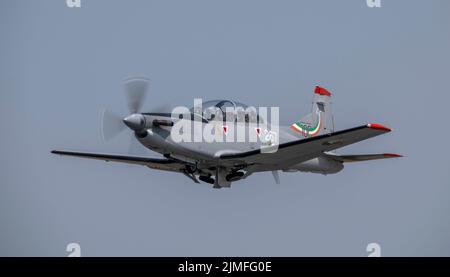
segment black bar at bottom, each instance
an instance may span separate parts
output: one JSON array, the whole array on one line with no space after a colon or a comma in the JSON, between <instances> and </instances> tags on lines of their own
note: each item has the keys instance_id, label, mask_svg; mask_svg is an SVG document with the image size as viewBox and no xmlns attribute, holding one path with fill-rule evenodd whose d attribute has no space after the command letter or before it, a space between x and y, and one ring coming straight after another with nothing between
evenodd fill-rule
<instances>
[{"instance_id":1,"label":"black bar at bottom","mask_svg":"<svg viewBox=\"0 0 450 277\"><path fill-rule=\"evenodd\" d=\"M199 257L189 258L178 257L162 258L86 258L0 258L0 273L23 273L28 274L32 273L61 274L106 273L151 273L168 274L205 276L214 275L231 275L252 274L275 275L293 273L317 273L328 274L342 273L358 275L363 274L408 273L435 273L450 274L450 258L290 258L279 257L271 258L248 257L224 258Z\"/></svg>"}]
</instances>

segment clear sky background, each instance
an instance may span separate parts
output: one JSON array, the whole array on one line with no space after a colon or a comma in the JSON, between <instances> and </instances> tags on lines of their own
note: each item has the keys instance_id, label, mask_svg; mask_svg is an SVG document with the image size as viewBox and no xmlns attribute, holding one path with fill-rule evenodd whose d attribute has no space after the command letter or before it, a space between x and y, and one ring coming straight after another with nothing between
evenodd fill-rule
<instances>
[{"instance_id":1,"label":"clear sky background","mask_svg":"<svg viewBox=\"0 0 450 277\"><path fill-rule=\"evenodd\" d=\"M84 256L367 256L366 245L372 242L380 243L382 256L450 256L450 157L448 147L450 47L450 0L383 0L381 9L368 8L365 0L254 1L154 1L82 0L82 9L68 9L64 0L1 0L0 5L0 256L65 256L67 243L78 242ZM142 75L151 77L151 90L144 109L150 109L163 103L192 105L195 97L207 99L228 98L257 106L280 106L282 124L289 124L310 111L314 85L321 85L333 92L333 107L337 131L373 121L392 127L394 132L342 149L340 153L367 153L390 152L404 154L406 158L347 165L342 173L327 176L299 173L281 173L281 184L276 186L270 173L257 174L234 184L231 189L213 190L206 184L195 184L182 175L151 170L144 167L110 163L50 155L52 149L127 153L128 133L123 134L106 144L100 140L99 113L103 107L125 114L126 105L122 84L124 77Z\"/></svg>"}]
</instances>

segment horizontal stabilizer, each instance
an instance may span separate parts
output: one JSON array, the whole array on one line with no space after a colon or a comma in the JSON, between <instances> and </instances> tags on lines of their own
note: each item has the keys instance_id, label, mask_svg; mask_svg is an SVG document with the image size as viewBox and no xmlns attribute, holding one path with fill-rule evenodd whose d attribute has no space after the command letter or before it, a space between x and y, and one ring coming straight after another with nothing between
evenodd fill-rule
<instances>
[{"instance_id":1,"label":"horizontal stabilizer","mask_svg":"<svg viewBox=\"0 0 450 277\"><path fill-rule=\"evenodd\" d=\"M365 161L382 159L403 157L403 156L396 154L389 153L385 153L383 154L373 154L353 155L343 155L327 154L327 157L331 158L338 161L347 163L350 162L358 162Z\"/></svg>"}]
</instances>

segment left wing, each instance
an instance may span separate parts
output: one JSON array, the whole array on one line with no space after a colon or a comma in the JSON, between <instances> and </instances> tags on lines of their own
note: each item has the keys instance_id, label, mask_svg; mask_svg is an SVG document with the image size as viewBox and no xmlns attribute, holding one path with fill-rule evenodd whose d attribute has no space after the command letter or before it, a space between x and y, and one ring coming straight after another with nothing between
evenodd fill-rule
<instances>
[{"instance_id":1,"label":"left wing","mask_svg":"<svg viewBox=\"0 0 450 277\"><path fill-rule=\"evenodd\" d=\"M61 155L73 156L77 157L101 160L108 162L110 161L123 163L143 165L153 169L157 169L161 170L170 171L180 172L184 173L185 166L183 163L173 160L142 157L135 156L115 155L108 154L88 153L79 152L63 151L59 151L55 150L50 153Z\"/></svg>"},{"instance_id":2,"label":"left wing","mask_svg":"<svg viewBox=\"0 0 450 277\"><path fill-rule=\"evenodd\" d=\"M281 168L306 161L312 159L321 155L325 152L339 148L392 131L390 129L378 124L369 124L349 129L307 138L280 144L275 152L271 153L264 152L260 149L245 152L225 154L219 156L223 162L236 163L241 163L250 164L263 169L272 168Z\"/></svg>"}]
</instances>

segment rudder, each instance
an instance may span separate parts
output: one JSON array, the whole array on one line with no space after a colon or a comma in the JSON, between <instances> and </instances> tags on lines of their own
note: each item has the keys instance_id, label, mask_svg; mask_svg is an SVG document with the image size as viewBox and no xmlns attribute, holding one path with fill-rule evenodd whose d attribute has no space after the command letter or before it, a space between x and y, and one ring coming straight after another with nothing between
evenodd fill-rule
<instances>
[{"instance_id":1,"label":"rudder","mask_svg":"<svg viewBox=\"0 0 450 277\"><path fill-rule=\"evenodd\" d=\"M331 107L331 93L323 87L316 86L312 106L312 112L301 119L295 123L291 125L291 129L305 137L311 137L319 135L324 134L330 133L334 131L334 122Z\"/></svg>"}]
</instances>

